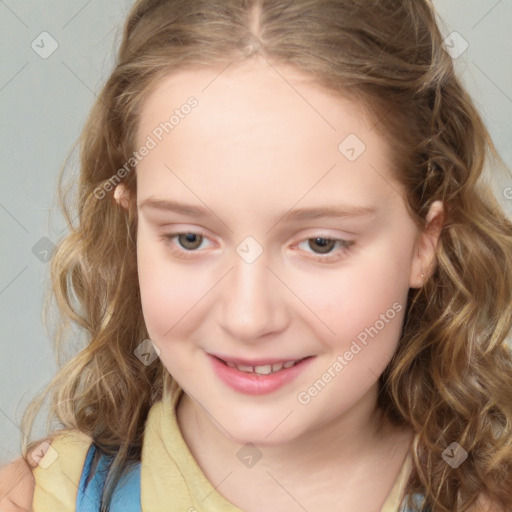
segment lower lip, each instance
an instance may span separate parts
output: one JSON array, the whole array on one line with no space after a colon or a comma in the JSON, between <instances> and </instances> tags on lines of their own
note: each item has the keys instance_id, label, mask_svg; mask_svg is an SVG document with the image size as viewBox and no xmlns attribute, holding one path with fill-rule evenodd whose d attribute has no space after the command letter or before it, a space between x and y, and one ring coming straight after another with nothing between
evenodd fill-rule
<instances>
[{"instance_id":1,"label":"lower lip","mask_svg":"<svg viewBox=\"0 0 512 512\"><path fill-rule=\"evenodd\" d=\"M262 375L254 373L243 372L235 368L229 367L214 356L208 355L212 363L215 372L223 382L233 389L239 392L250 395L261 395L273 392L295 379L309 364L315 357L308 357L290 368L266 375Z\"/></svg>"}]
</instances>

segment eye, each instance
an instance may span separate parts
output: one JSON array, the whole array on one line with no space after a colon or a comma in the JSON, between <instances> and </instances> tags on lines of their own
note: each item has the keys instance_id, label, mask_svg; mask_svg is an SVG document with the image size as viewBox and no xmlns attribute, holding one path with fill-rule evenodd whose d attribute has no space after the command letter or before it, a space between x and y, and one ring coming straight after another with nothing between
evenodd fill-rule
<instances>
[{"instance_id":1,"label":"eye","mask_svg":"<svg viewBox=\"0 0 512 512\"><path fill-rule=\"evenodd\" d=\"M201 246L203 241L207 240L206 235L200 232L182 232L166 234L162 237L170 247L172 251L177 253L180 257L187 258L195 257L193 253L198 251ZM177 244L174 244L172 240L177 239Z\"/></svg>"},{"instance_id":2,"label":"eye","mask_svg":"<svg viewBox=\"0 0 512 512\"><path fill-rule=\"evenodd\" d=\"M309 238L301 242L298 246L300 249L300 245L305 243L310 248L313 250L314 260L319 261L328 261L337 260L350 251L351 246L353 246L355 242L341 239L335 239L322 236L316 236L318 237ZM335 247L339 247L338 252L332 252Z\"/></svg>"},{"instance_id":3,"label":"eye","mask_svg":"<svg viewBox=\"0 0 512 512\"><path fill-rule=\"evenodd\" d=\"M322 262L328 262L339 259L348 253L355 242L341 239L329 238L326 236L309 237L296 246L306 244L312 251L313 256L311 259ZM173 253L184 259L195 257L202 245L204 241L208 239L204 233L188 231L190 232L179 232L166 234L162 237ZM332 250L338 247L337 251ZM173 243L174 239L176 239L176 243Z\"/></svg>"}]
</instances>

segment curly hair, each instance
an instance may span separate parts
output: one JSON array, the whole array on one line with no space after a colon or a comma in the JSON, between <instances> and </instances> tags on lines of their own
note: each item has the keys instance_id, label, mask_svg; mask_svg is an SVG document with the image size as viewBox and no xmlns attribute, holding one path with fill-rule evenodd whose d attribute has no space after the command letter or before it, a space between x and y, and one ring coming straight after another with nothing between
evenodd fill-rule
<instances>
[{"instance_id":1,"label":"curly hair","mask_svg":"<svg viewBox=\"0 0 512 512\"><path fill-rule=\"evenodd\" d=\"M61 175L59 183L60 203L70 231L59 243L51 264L52 294L63 316L54 338L60 369L42 395L32 401L22 417L22 429L31 434L33 422L46 396L51 396L49 421L56 418L62 428L78 429L90 436L101 451L114 457L102 498L102 510L107 510L115 487L128 465L140 460L145 422L151 406L161 398L165 381L172 378L160 362L146 367L134 355L134 349L148 336L142 313L136 261L136 172L125 166L133 152L143 99L163 77L187 67L235 64L258 55L274 62L291 64L327 89L358 102L372 114L377 128L393 149L395 178L405 186L407 211L420 230L426 229L425 216L434 200L442 200L445 210L433 271L420 289L410 289L405 320L397 351L379 381L378 406L389 420L414 428L413 469L405 494L423 493L433 512L467 511L483 492L506 510L512 510L512 355L506 339L512 328L512 225L484 176L486 161L500 161L483 121L455 73L452 59L445 50L435 11L430 0L138 0L129 13L114 69L95 102L78 143L80 147L80 174L76 201L68 205ZM87 336L87 346L64 362L65 332L74 322ZM114 173L124 166L123 182L131 197L130 209L120 208L110 193ZM441 453L455 441L467 451L468 459L456 469L448 467ZM24 459L36 443L23 439ZM109 191L105 200L97 191Z\"/></svg>"}]
</instances>

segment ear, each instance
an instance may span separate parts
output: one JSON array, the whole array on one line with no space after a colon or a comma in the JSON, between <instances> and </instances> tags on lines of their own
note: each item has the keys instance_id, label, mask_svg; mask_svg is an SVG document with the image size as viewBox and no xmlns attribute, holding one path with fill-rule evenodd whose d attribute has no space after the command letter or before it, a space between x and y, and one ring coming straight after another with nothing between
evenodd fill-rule
<instances>
[{"instance_id":1,"label":"ear","mask_svg":"<svg viewBox=\"0 0 512 512\"><path fill-rule=\"evenodd\" d=\"M444 222L444 210L442 201L435 201L431 206L426 217L426 226L424 231L419 233L415 242L414 253L409 280L409 286L412 288L420 288L428 279L435 269L436 264L435 253L439 238ZM424 273L424 277L420 276Z\"/></svg>"},{"instance_id":2,"label":"ear","mask_svg":"<svg viewBox=\"0 0 512 512\"><path fill-rule=\"evenodd\" d=\"M114 197L117 203L117 204L121 206L127 210L129 209L129 193L126 188L123 184L118 184L115 189L114 192Z\"/></svg>"}]
</instances>

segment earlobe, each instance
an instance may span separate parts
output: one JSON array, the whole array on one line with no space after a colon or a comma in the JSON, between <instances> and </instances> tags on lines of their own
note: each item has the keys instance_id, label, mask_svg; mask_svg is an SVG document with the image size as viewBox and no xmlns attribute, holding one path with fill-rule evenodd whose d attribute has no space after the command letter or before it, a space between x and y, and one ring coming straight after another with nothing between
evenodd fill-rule
<instances>
[{"instance_id":1,"label":"earlobe","mask_svg":"<svg viewBox=\"0 0 512 512\"><path fill-rule=\"evenodd\" d=\"M114 197L118 205L119 205L128 210L129 206L129 194L126 188L123 184L118 184L115 189L114 192Z\"/></svg>"},{"instance_id":2,"label":"earlobe","mask_svg":"<svg viewBox=\"0 0 512 512\"><path fill-rule=\"evenodd\" d=\"M444 210L442 201L435 201L431 206L426 218L426 227L424 231L418 234L415 245L414 254L409 281L410 288L421 288L426 280L428 279L435 269L435 254L442 228L444 224Z\"/></svg>"}]
</instances>

